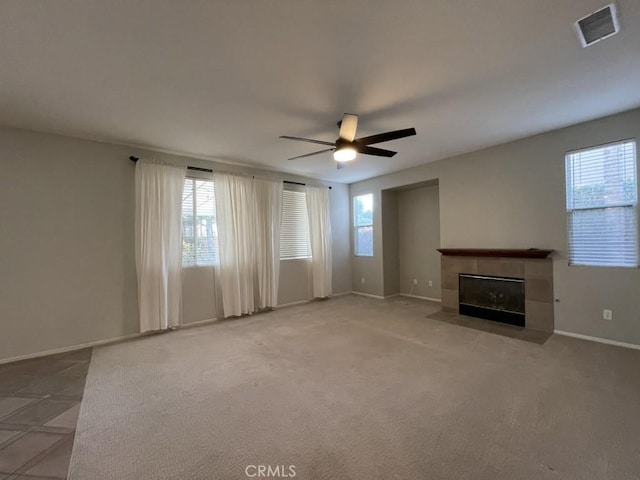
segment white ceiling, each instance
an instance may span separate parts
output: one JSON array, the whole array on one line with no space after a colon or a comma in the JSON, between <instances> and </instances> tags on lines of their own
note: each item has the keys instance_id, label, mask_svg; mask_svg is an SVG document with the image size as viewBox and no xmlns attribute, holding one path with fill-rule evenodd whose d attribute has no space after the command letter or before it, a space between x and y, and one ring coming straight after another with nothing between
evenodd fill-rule
<instances>
[{"instance_id":1,"label":"white ceiling","mask_svg":"<svg viewBox=\"0 0 640 480\"><path fill-rule=\"evenodd\" d=\"M352 182L640 106L640 0L618 0L623 28L620 34L583 50L571 23L603 5L603 0L277 0L273 1L83 0L3 0L0 4L0 124L172 151L196 156L280 170L338 182ZM320 146L278 139L279 135L301 136L333 141L337 136L336 123L345 111L361 115L357 137L414 126L418 136L376 145L400 152L392 159L362 156L338 172L329 153L295 161L286 158L319 150Z\"/></svg>"}]
</instances>

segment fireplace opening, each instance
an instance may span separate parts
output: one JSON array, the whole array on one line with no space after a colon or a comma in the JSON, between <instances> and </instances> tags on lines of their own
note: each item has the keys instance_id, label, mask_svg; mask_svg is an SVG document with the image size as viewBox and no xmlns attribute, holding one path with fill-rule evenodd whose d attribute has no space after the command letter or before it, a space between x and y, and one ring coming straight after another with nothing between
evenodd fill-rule
<instances>
[{"instance_id":1,"label":"fireplace opening","mask_svg":"<svg viewBox=\"0 0 640 480\"><path fill-rule=\"evenodd\" d=\"M487 276L483 275L459 274L459 310L461 314L500 322L525 327L525 297L524 280L515 278Z\"/></svg>"}]
</instances>

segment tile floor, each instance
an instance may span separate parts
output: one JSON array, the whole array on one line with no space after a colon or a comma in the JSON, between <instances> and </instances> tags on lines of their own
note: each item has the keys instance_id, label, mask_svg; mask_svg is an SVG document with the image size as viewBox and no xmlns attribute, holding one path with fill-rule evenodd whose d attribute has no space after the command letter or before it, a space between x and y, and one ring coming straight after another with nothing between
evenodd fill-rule
<instances>
[{"instance_id":1,"label":"tile floor","mask_svg":"<svg viewBox=\"0 0 640 480\"><path fill-rule=\"evenodd\" d=\"M0 480L54 480L66 479L80 405L82 398L92 350L85 349L77 351L8 364L0 365Z\"/></svg>"}]
</instances>

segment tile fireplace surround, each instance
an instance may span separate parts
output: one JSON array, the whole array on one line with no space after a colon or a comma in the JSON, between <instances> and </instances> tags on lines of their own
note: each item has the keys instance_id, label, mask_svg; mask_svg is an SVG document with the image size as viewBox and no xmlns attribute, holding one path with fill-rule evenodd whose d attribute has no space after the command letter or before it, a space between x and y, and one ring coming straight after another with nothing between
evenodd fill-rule
<instances>
[{"instance_id":1,"label":"tile fireplace surround","mask_svg":"<svg viewBox=\"0 0 640 480\"><path fill-rule=\"evenodd\" d=\"M511 250L467 249L439 249L441 254L442 292L442 308L443 312L459 314L459 274L472 274L525 279L525 329L552 333L554 329L553 276L553 264L551 258L546 258L551 250Z\"/></svg>"}]
</instances>

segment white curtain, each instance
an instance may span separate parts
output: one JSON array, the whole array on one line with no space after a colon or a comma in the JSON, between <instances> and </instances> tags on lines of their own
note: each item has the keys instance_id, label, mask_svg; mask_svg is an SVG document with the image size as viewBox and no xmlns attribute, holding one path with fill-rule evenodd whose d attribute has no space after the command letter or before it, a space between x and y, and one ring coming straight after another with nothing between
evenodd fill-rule
<instances>
[{"instance_id":1,"label":"white curtain","mask_svg":"<svg viewBox=\"0 0 640 480\"><path fill-rule=\"evenodd\" d=\"M253 179L249 177L214 172L214 177L220 264L219 269L220 285L222 293L223 312L225 317L242 315L254 311L254 257L255 231L253 211L254 204Z\"/></svg>"},{"instance_id":2,"label":"white curtain","mask_svg":"<svg viewBox=\"0 0 640 480\"><path fill-rule=\"evenodd\" d=\"M332 278L331 231L329 211L329 196L327 187L315 187L306 185L306 195L312 256L310 267L311 292L313 297L318 298L329 297L332 293Z\"/></svg>"},{"instance_id":3,"label":"white curtain","mask_svg":"<svg viewBox=\"0 0 640 480\"><path fill-rule=\"evenodd\" d=\"M135 172L136 204L135 250L138 284L138 295L140 328L141 332L165 329L179 325L181 313L182 224L181 203L186 167L180 167L158 164L140 159L137 163Z\"/></svg>"},{"instance_id":4,"label":"white curtain","mask_svg":"<svg viewBox=\"0 0 640 480\"><path fill-rule=\"evenodd\" d=\"M279 270L280 264L280 231L281 227L283 186L282 182L263 179L253 179L255 207L254 211L255 233L255 260L257 279L259 308L271 308L276 306L278 301Z\"/></svg>"}]
</instances>

